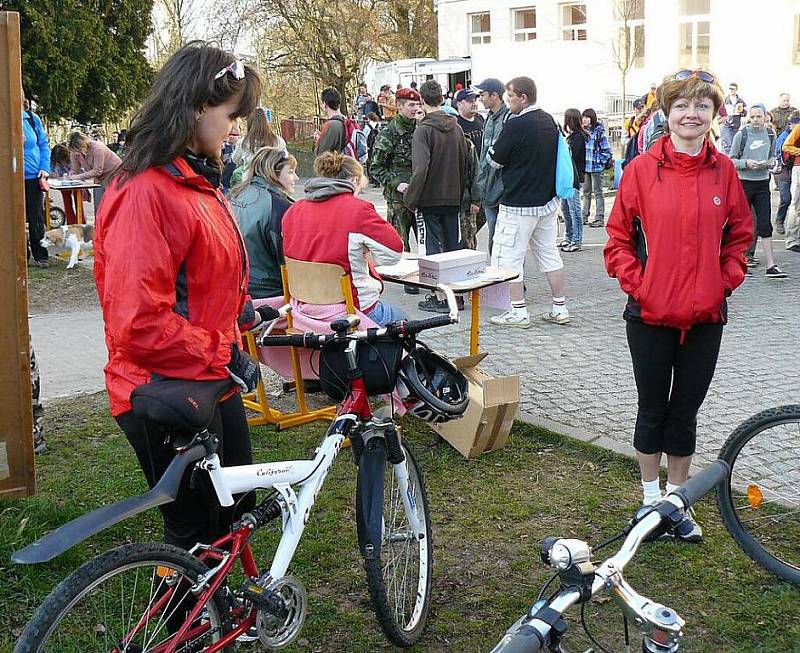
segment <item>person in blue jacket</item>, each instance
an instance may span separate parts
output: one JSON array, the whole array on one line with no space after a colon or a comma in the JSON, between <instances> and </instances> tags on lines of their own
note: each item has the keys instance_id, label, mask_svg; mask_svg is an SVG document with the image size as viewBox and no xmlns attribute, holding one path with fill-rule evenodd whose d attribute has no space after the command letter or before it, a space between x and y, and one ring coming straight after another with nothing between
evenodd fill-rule
<instances>
[{"instance_id":1,"label":"person in blue jacket","mask_svg":"<svg viewBox=\"0 0 800 653\"><path fill-rule=\"evenodd\" d=\"M30 108L28 101L24 99L24 106L22 114L22 122L24 141L24 174L26 217L29 233L29 255L33 257L35 265L40 268L48 268L48 250L41 246L40 242L44 236L44 194L45 180L49 177L50 167L50 146L41 119Z\"/></svg>"}]
</instances>

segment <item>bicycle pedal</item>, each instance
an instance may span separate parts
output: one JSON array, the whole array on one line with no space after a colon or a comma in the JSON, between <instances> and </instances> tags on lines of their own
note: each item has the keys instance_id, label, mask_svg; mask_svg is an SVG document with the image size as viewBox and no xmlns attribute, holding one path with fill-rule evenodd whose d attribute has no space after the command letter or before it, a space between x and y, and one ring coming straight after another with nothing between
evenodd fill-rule
<instances>
[{"instance_id":1,"label":"bicycle pedal","mask_svg":"<svg viewBox=\"0 0 800 653\"><path fill-rule=\"evenodd\" d=\"M253 603L259 610L284 618L288 613L284 602L281 596L276 592L263 587L257 583L252 581L245 581L240 591L242 598Z\"/></svg>"}]
</instances>

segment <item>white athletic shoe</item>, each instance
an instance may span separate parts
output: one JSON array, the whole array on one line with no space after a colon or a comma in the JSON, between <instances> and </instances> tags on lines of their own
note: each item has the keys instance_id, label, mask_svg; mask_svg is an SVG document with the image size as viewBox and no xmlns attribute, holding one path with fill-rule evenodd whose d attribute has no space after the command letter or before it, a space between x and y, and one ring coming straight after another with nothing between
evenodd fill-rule
<instances>
[{"instance_id":1,"label":"white athletic shoe","mask_svg":"<svg viewBox=\"0 0 800 653\"><path fill-rule=\"evenodd\" d=\"M495 325L522 328L526 329L530 327L530 320L528 314L521 315L517 314L512 311L506 311L500 315L491 317L490 322Z\"/></svg>"},{"instance_id":2,"label":"white athletic shoe","mask_svg":"<svg viewBox=\"0 0 800 653\"><path fill-rule=\"evenodd\" d=\"M541 315L541 319L546 322L562 325L567 325L570 321L570 317L568 313L556 313L548 312Z\"/></svg>"}]
</instances>

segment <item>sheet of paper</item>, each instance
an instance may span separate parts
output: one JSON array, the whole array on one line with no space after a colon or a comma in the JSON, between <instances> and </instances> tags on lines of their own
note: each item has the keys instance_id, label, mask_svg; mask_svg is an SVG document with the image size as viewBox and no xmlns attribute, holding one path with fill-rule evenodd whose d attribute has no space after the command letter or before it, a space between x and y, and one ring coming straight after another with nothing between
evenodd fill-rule
<instances>
[{"instance_id":1,"label":"sheet of paper","mask_svg":"<svg viewBox=\"0 0 800 653\"><path fill-rule=\"evenodd\" d=\"M400 278L412 275L417 273L419 269L417 260L412 260L404 258L394 265L382 266L378 266L375 268L378 273L384 276L400 277Z\"/></svg>"},{"instance_id":2,"label":"sheet of paper","mask_svg":"<svg viewBox=\"0 0 800 653\"><path fill-rule=\"evenodd\" d=\"M485 287L480 290L481 302L481 307L503 310L509 310L511 306L509 287L508 282Z\"/></svg>"}]
</instances>

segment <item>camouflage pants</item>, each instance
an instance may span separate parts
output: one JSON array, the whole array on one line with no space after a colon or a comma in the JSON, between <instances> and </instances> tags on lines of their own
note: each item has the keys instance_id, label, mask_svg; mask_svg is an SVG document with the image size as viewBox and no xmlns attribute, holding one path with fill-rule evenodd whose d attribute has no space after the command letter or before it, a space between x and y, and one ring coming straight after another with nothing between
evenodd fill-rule
<instances>
[{"instance_id":1,"label":"camouflage pants","mask_svg":"<svg viewBox=\"0 0 800 653\"><path fill-rule=\"evenodd\" d=\"M43 453L46 449L46 444L43 431L43 408L40 399L40 378L38 365L32 345L29 337L31 393L32 397L33 429L34 449L35 453Z\"/></svg>"},{"instance_id":2,"label":"camouflage pants","mask_svg":"<svg viewBox=\"0 0 800 653\"><path fill-rule=\"evenodd\" d=\"M485 214L482 207L477 215L472 215L469 210L460 212L460 246L463 248L477 250L477 233L483 226L486 222Z\"/></svg>"},{"instance_id":3,"label":"camouflage pants","mask_svg":"<svg viewBox=\"0 0 800 653\"><path fill-rule=\"evenodd\" d=\"M414 212L410 211L403 203L392 200L387 200L387 205L388 221L398 232L403 242L404 251L410 251L410 233L413 229L416 238L417 233L416 218Z\"/></svg>"}]
</instances>

